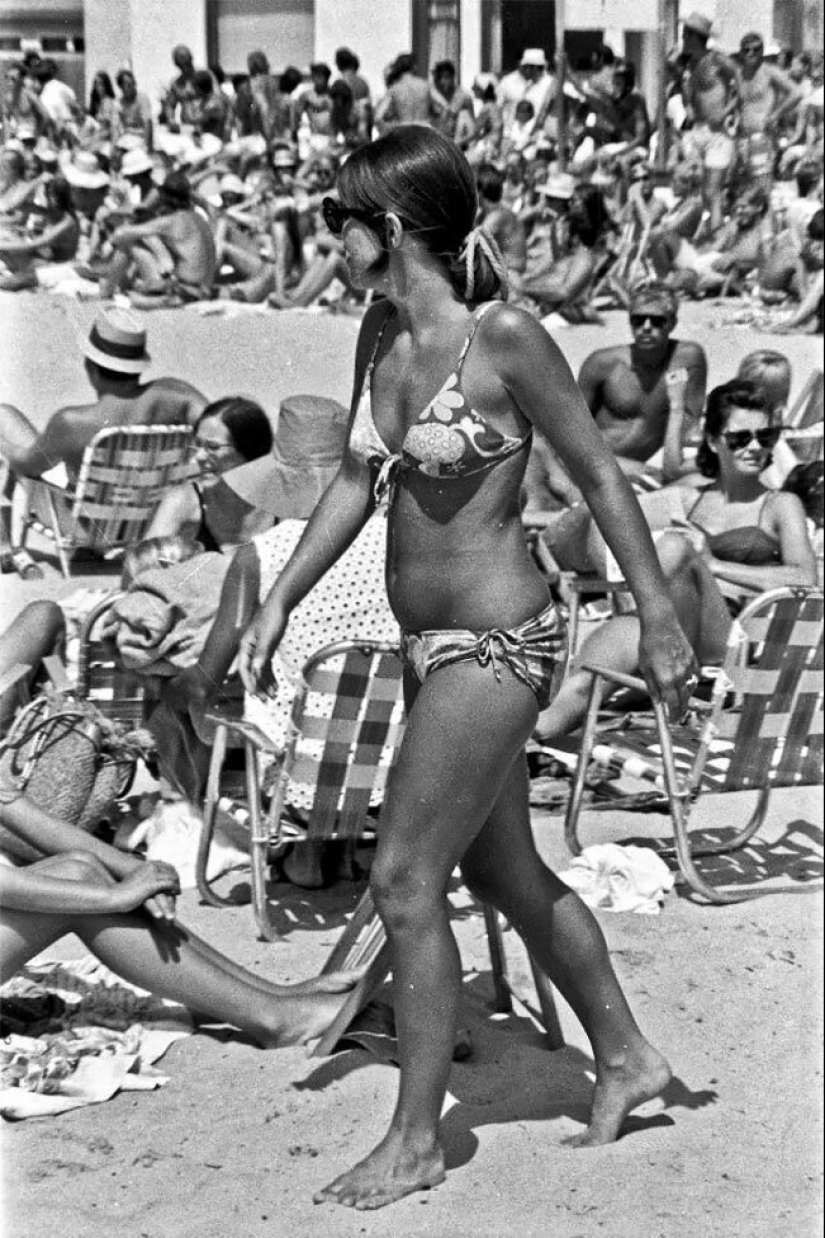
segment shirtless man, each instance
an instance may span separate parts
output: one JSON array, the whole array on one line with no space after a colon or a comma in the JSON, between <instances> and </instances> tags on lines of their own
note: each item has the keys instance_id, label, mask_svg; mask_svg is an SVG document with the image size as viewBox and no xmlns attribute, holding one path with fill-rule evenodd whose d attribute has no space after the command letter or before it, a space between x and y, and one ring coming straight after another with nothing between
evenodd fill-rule
<instances>
[{"instance_id":1,"label":"shirtless man","mask_svg":"<svg viewBox=\"0 0 825 1238\"><path fill-rule=\"evenodd\" d=\"M633 293L629 307L633 343L598 350L585 359L577 381L600 429L615 452L621 467L630 477L643 475L645 462L663 447L662 476L667 482L681 475L683 441L703 411L708 366L703 348L695 342L671 339L677 316L676 298L668 287L652 282ZM532 535L540 535L561 570L592 571L589 512L580 492L544 439L536 435L524 479L524 526Z\"/></svg>"},{"instance_id":2,"label":"shirtless man","mask_svg":"<svg viewBox=\"0 0 825 1238\"><path fill-rule=\"evenodd\" d=\"M708 19L696 12L684 19L682 49L687 61L687 67L683 80L683 95L688 119L694 126L683 135L683 143L686 149L700 159L703 167L703 197L710 216L711 229L718 227L723 221L723 186L735 159L736 149L732 133L735 129L739 106L737 69L733 62L717 50L706 47L713 27Z\"/></svg>"},{"instance_id":3,"label":"shirtless man","mask_svg":"<svg viewBox=\"0 0 825 1238\"><path fill-rule=\"evenodd\" d=\"M12 405L0 405L0 497L9 502L0 509L0 553L3 570L16 570L30 580L43 574L20 544L20 529L13 526L9 515L11 500L19 477L37 478L61 462L65 465L70 483L78 474L84 450L97 432L110 426L182 423L193 425L208 401L200 392L184 381L166 376L142 385L140 375L150 363L144 327L130 314L115 310L98 314L84 348L84 369L97 397L90 403L58 409L40 433L22 412Z\"/></svg>"},{"instance_id":4,"label":"shirtless man","mask_svg":"<svg viewBox=\"0 0 825 1238\"><path fill-rule=\"evenodd\" d=\"M775 139L780 122L798 107L803 97L802 92L777 66L764 61L764 44L761 35L752 32L743 36L740 42L739 57L739 91L740 105L739 136L745 139L764 134L770 139Z\"/></svg>"},{"instance_id":5,"label":"shirtless man","mask_svg":"<svg viewBox=\"0 0 825 1238\"><path fill-rule=\"evenodd\" d=\"M134 263L135 273L134 288L147 295L133 301L142 308L150 308L154 305L206 299L212 295L217 266L215 241L208 220L194 209L191 186L183 173L175 172L168 175L159 190L159 214L145 222L121 227L112 235L112 246L116 252L106 278L101 281L101 296L109 296L122 285Z\"/></svg>"}]
</instances>

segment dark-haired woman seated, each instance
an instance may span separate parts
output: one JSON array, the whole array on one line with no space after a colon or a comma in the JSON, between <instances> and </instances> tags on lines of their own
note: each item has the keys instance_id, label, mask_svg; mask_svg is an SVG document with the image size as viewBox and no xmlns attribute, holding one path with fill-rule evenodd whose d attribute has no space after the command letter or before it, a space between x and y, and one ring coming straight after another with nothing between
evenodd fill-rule
<instances>
[{"instance_id":1,"label":"dark-haired woman seated","mask_svg":"<svg viewBox=\"0 0 825 1238\"><path fill-rule=\"evenodd\" d=\"M816 565L802 501L793 493L766 489L760 478L781 435L781 424L773 422L768 397L759 385L738 379L716 388L709 395L697 465L710 483L699 490L677 485L666 488L671 502L671 528L658 530L656 548L680 622L701 664L715 664L723 659L734 613L738 608L737 595L789 585L815 585ZM640 624L636 614L621 614L607 621L583 643L576 663L593 663L628 674L638 674L640 659ZM556 698L540 717L535 736L545 743L575 728L584 718L591 676L574 666ZM605 544L594 528L587 547L593 562L605 564ZM661 507L662 490L653 500Z\"/></svg>"},{"instance_id":2,"label":"dark-haired woman seated","mask_svg":"<svg viewBox=\"0 0 825 1238\"><path fill-rule=\"evenodd\" d=\"M272 450L273 434L267 414L256 402L242 397L227 397L211 403L204 409L195 425L195 456L201 475L190 484L176 487L163 497L154 515L145 537L151 538L181 535L197 540L205 551L221 551L220 534L214 531L212 524L219 528L221 523L214 511L210 522L210 490L220 475L247 462L266 455Z\"/></svg>"}]
</instances>

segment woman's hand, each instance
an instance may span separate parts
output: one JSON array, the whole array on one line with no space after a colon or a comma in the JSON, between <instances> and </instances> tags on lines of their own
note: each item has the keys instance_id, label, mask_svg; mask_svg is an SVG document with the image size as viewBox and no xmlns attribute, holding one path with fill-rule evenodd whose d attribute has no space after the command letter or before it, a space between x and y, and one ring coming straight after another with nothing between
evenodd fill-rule
<instances>
[{"instance_id":1,"label":"woman's hand","mask_svg":"<svg viewBox=\"0 0 825 1238\"><path fill-rule=\"evenodd\" d=\"M120 912L132 911L144 905L149 913L156 919L174 920L174 899L180 892L180 881L176 870L167 863L150 861L140 863L112 889L113 910Z\"/></svg>"},{"instance_id":2,"label":"woman's hand","mask_svg":"<svg viewBox=\"0 0 825 1238\"><path fill-rule=\"evenodd\" d=\"M245 690L253 695L274 696L278 688L271 667L272 656L282 640L287 626L288 616L280 606L268 602L262 608L247 629L240 643L238 658L239 673Z\"/></svg>"},{"instance_id":3,"label":"woman's hand","mask_svg":"<svg viewBox=\"0 0 825 1238\"><path fill-rule=\"evenodd\" d=\"M639 660L641 671L647 683L652 699L662 701L669 721L675 722L683 717L687 709L690 697L698 682L698 665L690 645L674 615L672 620L642 621L640 637Z\"/></svg>"}]
</instances>

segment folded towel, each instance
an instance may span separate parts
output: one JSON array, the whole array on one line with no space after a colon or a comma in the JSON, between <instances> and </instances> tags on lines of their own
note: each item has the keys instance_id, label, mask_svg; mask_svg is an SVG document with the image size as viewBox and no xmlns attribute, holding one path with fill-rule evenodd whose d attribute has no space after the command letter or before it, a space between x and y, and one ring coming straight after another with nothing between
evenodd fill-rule
<instances>
[{"instance_id":1,"label":"folded towel","mask_svg":"<svg viewBox=\"0 0 825 1238\"><path fill-rule=\"evenodd\" d=\"M197 662L219 605L221 590L230 559L216 552L209 552L167 567L151 567L139 573L124 597L115 604L112 623L123 666L127 669L154 675L170 675Z\"/></svg>"}]
</instances>

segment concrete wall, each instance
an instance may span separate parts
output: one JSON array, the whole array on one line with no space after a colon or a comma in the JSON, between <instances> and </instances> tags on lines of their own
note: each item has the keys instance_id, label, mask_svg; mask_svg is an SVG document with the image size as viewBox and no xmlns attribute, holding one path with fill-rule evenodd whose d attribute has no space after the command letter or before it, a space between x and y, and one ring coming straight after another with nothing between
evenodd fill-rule
<instances>
[{"instance_id":1,"label":"concrete wall","mask_svg":"<svg viewBox=\"0 0 825 1238\"><path fill-rule=\"evenodd\" d=\"M206 7L203 0L85 0L86 63L89 80L97 69L104 69L112 73L127 65L131 66L137 78L139 89L157 102L175 73L170 54L175 45L181 43L191 48L196 64L203 65L206 61Z\"/></svg>"},{"instance_id":2,"label":"concrete wall","mask_svg":"<svg viewBox=\"0 0 825 1238\"><path fill-rule=\"evenodd\" d=\"M349 47L360 58L362 75L370 82L374 99L384 93L383 68L400 53L412 50L412 25L411 0L315 0L315 57L332 64L335 50L342 45Z\"/></svg>"}]
</instances>

